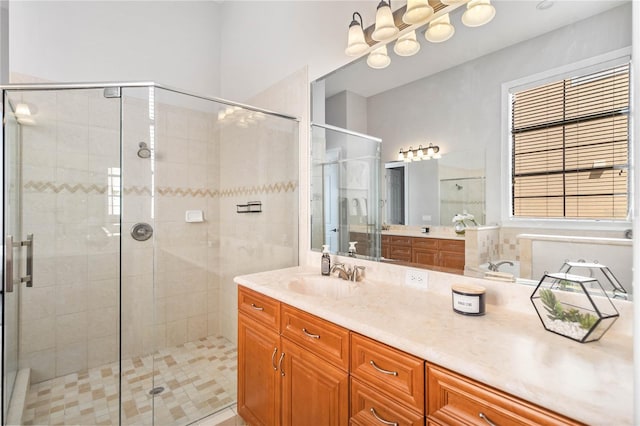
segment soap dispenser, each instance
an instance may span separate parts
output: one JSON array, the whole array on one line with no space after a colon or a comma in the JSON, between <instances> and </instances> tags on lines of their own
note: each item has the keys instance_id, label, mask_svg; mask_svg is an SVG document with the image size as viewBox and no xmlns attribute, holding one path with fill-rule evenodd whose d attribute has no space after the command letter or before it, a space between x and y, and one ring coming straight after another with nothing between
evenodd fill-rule
<instances>
[{"instance_id":1,"label":"soap dispenser","mask_svg":"<svg viewBox=\"0 0 640 426\"><path fill-rule=\"evenodd\" d=\"M329 245L323 245L322 255L321 260L321 273L326 276L330 275L330 267L331 269L330 262Z\"/></svg>"},{"instance_id":2,"label":"soap dispenser","mask_svg":"<svg viewBox=\"0 0 640 426\"><path fill-rule=\"evenodd\" d=\"M350 257L356 257L356 249L355 245L358 243L354 241L353 242L349 242L348 255Z\"/></svg>"}]
</instances>

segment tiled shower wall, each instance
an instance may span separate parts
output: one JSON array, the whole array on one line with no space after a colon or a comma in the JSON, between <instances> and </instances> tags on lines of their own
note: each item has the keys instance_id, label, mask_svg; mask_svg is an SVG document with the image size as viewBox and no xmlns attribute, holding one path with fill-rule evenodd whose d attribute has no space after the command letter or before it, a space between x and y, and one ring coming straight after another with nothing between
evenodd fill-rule
<instances>
[{"instance_id":1,"label":"tiled shower wall","mask_svg":"<svg viewBox=\"0 0 640 426\"><path fill-rule=\"evenodd\" d=\"M109 169L119 165L119 99L103 99L102 91L94 90L25 92L19 100L30 103L34 108L35 124L22 126L22 201L24 234L34 233L34 284L32 288L21 287L19 329L20 327L19 368L31 367L33 383L109 362L117 356L118 336L119 215L108 207Z\"/></svg>"},{"instance_id":2,"label":"tiled shower wall","mask_svg":"<svg viewBox=\"0 0 640 426\"><path fill-rule=\"evenodd\" d=\"M36 234L35 288L22 289L20 328L20 368L31 367L33 383L118 360L120 242L122 238L122 356L128 357L150 353L157 347L177 345L206 336L222 334L233 342L236 334L236 291L233 275L297 264L298 179L297 122L261 115L244 125L235 119L219 120L218 111L226 106L176 97L157 89L150 95L148 89L123 89L122 162L120 166L120 99L104 99L101 90L90 91L28 92L29 102L38 106L37 125L24 128L23 196L25 233ZM133 241L128 232L136 222L146 222L154 226L154 238L144 242ZM236 214L236 205L256 200L263 201L263 214ZM155 162L136 156L140 141L154 148ZM185 223L186 210L203 210L204 223ZM122 179L123 192L120 212L118 204L118 179ZM122 230L117 226L122 212Z\"/></svg>"}]
</instances>

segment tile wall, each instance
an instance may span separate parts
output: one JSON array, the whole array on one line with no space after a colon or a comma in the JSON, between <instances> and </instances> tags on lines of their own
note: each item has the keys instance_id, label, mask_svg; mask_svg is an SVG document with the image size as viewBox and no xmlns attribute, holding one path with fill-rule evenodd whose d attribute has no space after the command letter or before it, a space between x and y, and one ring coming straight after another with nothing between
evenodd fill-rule
<instances>
[{"instance_id":1,"label":"tile wall","mask_svg":"<svg viewBox=\"0 0 640 426\"><path fill-rule=\"evenodd\" d=\"M24 231L36 235L35 286L22 291L20 326L20 368L31 367L33 383L115 361L118 357L119 303L122 298L122 357L146 355L157 347L174 346L203 337L221 334L235 342L236 289L232 279L235 275L298 264L298 170L297 125L295 121L236 111L235 117L220 121L217 113L227 107L204 100L189 99L157 89L151 95L147 88L123 89L122 95L122 165L120 161L120 99L104 99L101 91L29 92L27 100L38 108L37 125L24 127L23 148L24 155L23 180ZM154 227L154 238L143 242L133 240L128 233L136 222L146 222ZM238 215L236 205L261 200L263 213ZM136 156L141 141L154 149L154 161ZM200 223L186 223L186 210L202 210L205 220ZM119 178L124 192L119 205ZM120 242L122 246L122 275L120 271ZM250 120L239 124L239 116ZM122 239L119 231L122 213Z\"/></svg>"}]
</instances>

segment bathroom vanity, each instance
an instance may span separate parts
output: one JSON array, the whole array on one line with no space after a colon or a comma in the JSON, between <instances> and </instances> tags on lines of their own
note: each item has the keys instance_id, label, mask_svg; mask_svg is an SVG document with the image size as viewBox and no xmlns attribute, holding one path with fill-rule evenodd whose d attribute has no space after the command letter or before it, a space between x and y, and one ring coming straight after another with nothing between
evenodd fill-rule
<instances>
[{"instance_id":1,"label":"bathroom vanity","mask_svg":"<svg viewBox=\"0 0 640 426\"><path fill-rule=\"evenodd\" d=\"M237 277L239 304L238 412L250 424L320 424L354 425L377 424L421 425L474 424L631 424L633 407L632 382L633 361L630 338L612 333L595 343L582 345L544 331L535 314L509 310L497 305L489 305L484 317L467 317L453 313L450 299L441 292L411 288L385 282L352 283L332 277L321 277L315 267L297 267ZM616 382L616 392L606 388Z\"/></svg>"},{"instance_id":2,"label":"bathroom vanity","mask_svg":"<svg viewBox=\"0 0 640 426\"><path fill-rule=\"evenodd\" d=\"M430 269L462 274L465 266L465 237L458 237L440 238L417 232L410 233L398 231L382 231L381 241L382 257L391 261L399 261L416 266L424 266Z\"/></svg>"}]
</instances>

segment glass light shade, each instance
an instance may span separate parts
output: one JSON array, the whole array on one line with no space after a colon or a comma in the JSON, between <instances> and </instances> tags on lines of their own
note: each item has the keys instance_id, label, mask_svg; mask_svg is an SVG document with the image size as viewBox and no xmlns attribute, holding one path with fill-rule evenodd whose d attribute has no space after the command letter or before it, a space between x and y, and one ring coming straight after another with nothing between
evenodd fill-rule
<instances>
[{"instance_id":1,"label":"glass light shade","mask_svg":"<svg viewBox=\"0 0 640 426\"><path fill-rule=\"evenodd\" d=\"M421 158L424 157L424 153L422 148L421 145L417 152L417 157Z\"/></svg>"},{"instance_id":2,"label":"glass light shade","mask_svg":"<svg viewBox=\"0 0 640 426\"><path fill-rule=\"evenodd\" d=\"M364 32L361 26L356 23L356 25L350 25L348 33L348 45L345 50L345 54L349 56L358 56L365 52L369 47L365 40Z\"/></svg>"},{"instance_id":3,"label":"glass light shade","mask_svg":"<svg viewBox=\"0 0 640 426\"><path fill-rule=\"evenodd\" d=\"M398 38L394 46L394 51L397 55L402 56L411 56L415 54L419 51L421 46L417 40L416 34L414 30Z\"/></svg>"},{"instance_id":4,"label":"glass light shade","mask_svg":"<svg viewBox=\"0 0 640 426\"><path fill-rule=\"evenodd\" d=\"M462 16L461 20L463 24L469 27L476 27L481 26L491 21L494 17L496 12L494 7L491 5L490 0L470 0L467 4L467 9Z\"/></svg>"},{"instance_id":5,"label":"glass light shade","mask_svg":"<svg viewBox=\"0 0 640 426\"><path fill-rule=\"evenodd\" d=\"M414 156L413 151L410 146L408 153L407 151L407 157L410 161L414 159Z\"/></svg>"},{"instance_id":6,"label":"glass light shade","mask_svg":"<svg viewBox=\"0 0 640 426\"><path fill-rule=\"evenodd\" d=\"M439 159L441 158L441 154L438 152L439 153L435 153L433 156L433 159Z\"/></svg>"},{"instance_id":7,"label":"glass light shade","mask_svg":"<svg viewBox=\"0 0 640 426\"><path fill-rule=\"evenodd\" d=\"M367 59L367 65L372 68L377 69L381 69L385 68L389 65L391 61L388 55L386 45L384 45L372 51L369 55Z\"/></svg>"},{"instance_id":8,"label":"glass light shade","mask_svg":"<svg viewBox=\"0 0 640 426\"><path fill-rule=\"evenodd\" d=\"M403 150L400 150L397 158L398 161L403 161L404 159L404 155L402 151Z\"/></svg>"},{"instance_id":9,"label":"glass light shade","mask_svg":"<svg viewBox=\"0 0 640 426\"><path fill-rule=\"evenodd\" d=\"M449 39L453 36L455 32L455 28L450 22L449 14L448 13L429 22L428 30L425 33L425 38L429 41L435 43L443 42Z\"/></svg>"},{"instance_id":10,"label":"glass light shade","mask_svg":"<svg viewBox=\"0 0 640 426\"><path fill-rule=\"evenodd\" d=\"M399 31L395 25L393 15L390 7L388 3L381 1L377 8L376 15L375 28L371 36L375 41L386 41L396 36Z\"/></svg>"},{"instance_id":11,"label":"glass light shade","mask_svg":"<svg viewBox=\"0 0 640 426\"><path fill-rule=\"evenodd\" d=\"M15 115L17 116L24 117L31 116L31 112L29 106L26 104L22 103L18 103L16 106L15 111Z\"/></svg>"},{"instance_id":12,"label":"glass light shade","mask_svg":"<svg viewBox=\"0 0 640 426\"><path fill-rule=\"evenodd\" d=\"M221 121L225 119L226 115L225 111L223 110L222 110L218 112L218 120Z\"/></svg>"},{"instance_id":13,"label":"glass light shade","mask_svg":"<svg viewBox=\"0 0 640 426\"><path fill-rule=\"evenodd\" d=\"M429 5L428 0L407 0L407 5L406 10L402 18L403 22L410 25L414 24L418 24L423 22L431 16L434 12L433 8Z\"/></svg>"}]
</instances>

